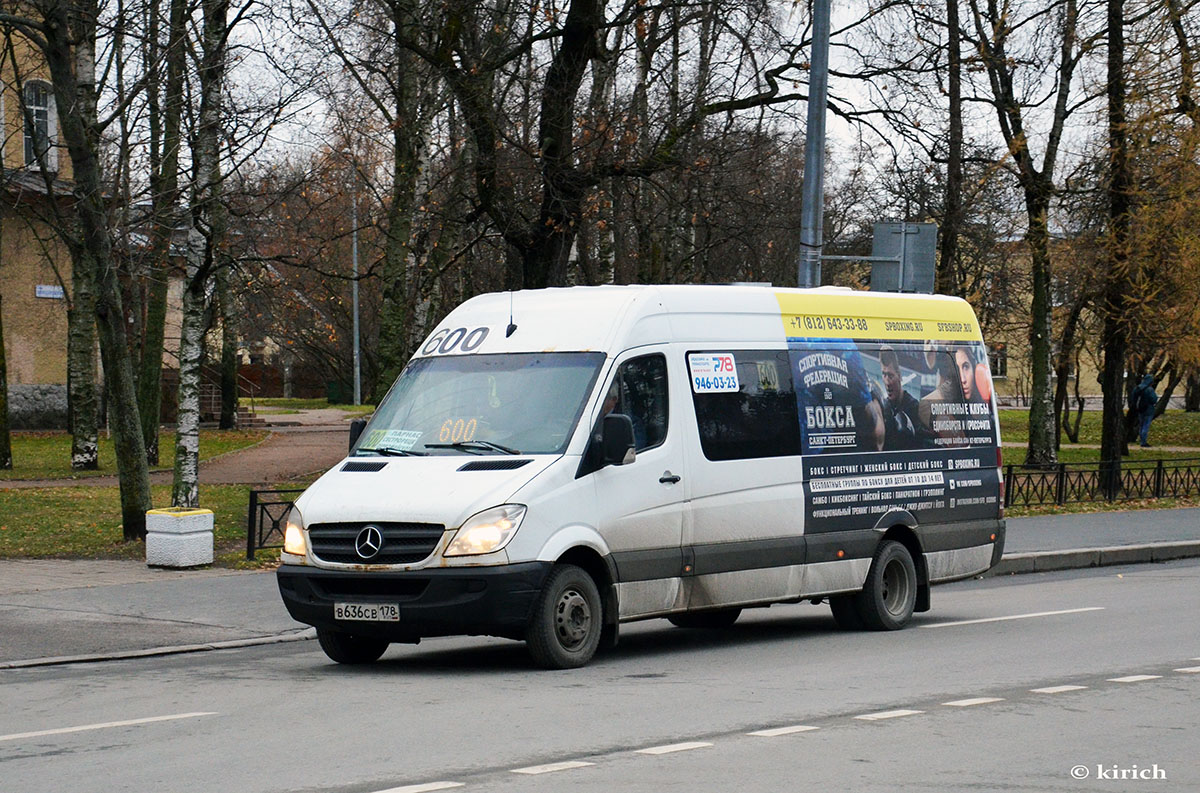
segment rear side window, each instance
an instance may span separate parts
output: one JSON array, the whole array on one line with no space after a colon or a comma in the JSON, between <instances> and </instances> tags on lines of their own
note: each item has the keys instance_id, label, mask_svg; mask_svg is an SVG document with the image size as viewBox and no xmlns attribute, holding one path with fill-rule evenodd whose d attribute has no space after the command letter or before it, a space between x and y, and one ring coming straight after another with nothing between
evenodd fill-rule
<instances>
[{"instance_id":1,"label":"rear side window","mask_svg":"<svg viewBox=\"0 0 1200 793\"><path fill-rule=\"evenodd\" d=\"M787 350L709 350L688 352L687 362L702 449L707 459L716 461L798 455L801 451L801 436Z\"/></svg>"}]
</instances>

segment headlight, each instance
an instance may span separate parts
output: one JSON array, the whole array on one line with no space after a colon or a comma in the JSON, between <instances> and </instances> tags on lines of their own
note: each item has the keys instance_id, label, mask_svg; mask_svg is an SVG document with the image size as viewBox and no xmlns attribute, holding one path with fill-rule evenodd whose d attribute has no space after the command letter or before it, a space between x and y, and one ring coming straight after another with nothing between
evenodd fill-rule
<instances>
[{"instance_id":1,"label":"headlight","mask_svg":"<svg viewBox=\"0 0 1200 793\"><path fill-rule=\"evenodd\" d=\"M298 509L292 507L287 520L284 537L284 552L297 556L305 556L307 552L307 547L303 529L303 519Z\"/></svg>"},{"instance_id":2,"label":"headlight","mask_svg":"<svg viewBox=\"0 0 1200 793\"><path fill-rule=\"evenodd\" d=\"M444 553L443 556L461 556L487 554L502 549L515 534L526 512L526 507L522 505L509 504L485 510L469 518L458 531Z\"/></svg>"}]
</instances>

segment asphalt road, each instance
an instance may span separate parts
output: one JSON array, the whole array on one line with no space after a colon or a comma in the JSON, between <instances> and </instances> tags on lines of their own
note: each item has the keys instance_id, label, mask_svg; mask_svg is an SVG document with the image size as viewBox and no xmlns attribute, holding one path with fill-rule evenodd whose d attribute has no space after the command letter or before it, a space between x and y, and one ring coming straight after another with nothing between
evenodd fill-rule
<instances>
[{"instance_id":1,"label":"asphalt road","mask_svg":"<svg viewBox=\"0 0 1200 793\"><path fill-rule=\"evenodd\" d=\"M934 609L904 631L890 634L838 632L826 607L787 606L749 613L730 631L681 631L660 620L627 627L619 647L580 671L535 672L520 644L488 639L430 640L417 647L393 647L379 664L366 668L335 667L309 642L159 658L0 671L0 788L9 791L335 791L339 793L439 789L541 791L569 789L655 791L898 790L1193 791L1199 789L1200 667L1200 561L968 581L934 589ZM1095 779L1134 767L1166 779ZM1071 777L1079 765L1090 778Z\"/></svg>"}]
</instances>

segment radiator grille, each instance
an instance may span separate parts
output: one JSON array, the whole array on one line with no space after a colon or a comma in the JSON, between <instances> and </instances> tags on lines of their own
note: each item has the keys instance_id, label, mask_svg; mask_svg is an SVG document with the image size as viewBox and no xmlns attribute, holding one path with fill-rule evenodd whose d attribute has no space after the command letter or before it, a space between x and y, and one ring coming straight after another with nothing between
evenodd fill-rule
<instances>
[{"instance_id":1,"label":"radiator grille","mask_svg":"<svg viewBox=\"0 0 1200 793\"><path fill-rule=\"evenodd\" d=\"M418 562L428 557L435 549L444 532L444 526L439 524L384 522L356 522L314 524L308 528L313 554L325 562L359 564L408 564ZM377 527L382 535L382 543L378 553L369 559L362 558L356 550L355 543L360 533L368 525Z\"/></svg>"}]
</instances>

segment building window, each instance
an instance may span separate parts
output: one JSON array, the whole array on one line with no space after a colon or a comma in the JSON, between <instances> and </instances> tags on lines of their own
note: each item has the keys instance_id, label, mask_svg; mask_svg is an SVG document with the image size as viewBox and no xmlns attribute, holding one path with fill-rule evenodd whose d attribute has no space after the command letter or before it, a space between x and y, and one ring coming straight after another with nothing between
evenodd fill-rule
<instances>
[{"instance_id":1,"label":"building window","mask_svg":"<svg viewBox=\"0 0 1200 793\"><path fill-rule=\"evenodd\" d=\"M38 82L30 82L25 85L22 93L25 118L24 122L25 166L38 166L39 157L44 158L48 169L55 170L54 152L51 145L54 134L50 89L46 83Z\"/></svg>"},{"instance_id":2,"label":"building window","mask_svg":"<svg viewBox=\"0 0 1200 793\"><path fill-rule=\"evenodd\" d=\"M1006 343L1001 342L990 346L988 350L988 355L992 377L995 378L1007 378L1007 352Z\"/></svg>"}]
</instances>

